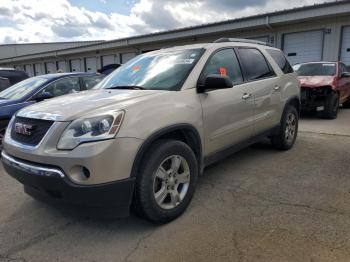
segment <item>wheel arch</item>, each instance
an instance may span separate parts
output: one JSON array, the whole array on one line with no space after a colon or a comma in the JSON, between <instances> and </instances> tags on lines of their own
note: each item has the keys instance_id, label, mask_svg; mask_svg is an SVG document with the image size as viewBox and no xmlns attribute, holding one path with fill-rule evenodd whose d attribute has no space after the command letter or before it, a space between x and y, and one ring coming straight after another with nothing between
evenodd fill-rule
<instances>
[{"instance_id":1,"label":"wheel arch","mask_svg":"<svg viewBox=\"0 0 350 262\"><path fill-rule=\"evenodd\" d=\"M287 106L291 105L295 107L297 110L298 114L300 114L301 110L301 105L300 98L298 96L294 96L290 98L286 101L283 112L284 113L287 107ZM282 116L283 118L283 113Z\"/></svg>"},{"instance_id":2,"label":"wheel arch","mask_svg":"<svg viewBox=\"0 0 350 262\"><path fill-rule=\"evenodd\" d=\"M187 124L177 124L175 125L169 126L161 129L157 131L148 137L143 143L139 149L136 155L132 168L131 173L131 177L136 177L139 172L139 168L147 152L155 142L161 139L174 139L179 140L187 144L193 151L196 157L198 164L198 169L201 172L203 164L202 145L201 138L198 131L193 125Z\"/></svg>"}]
</instances>

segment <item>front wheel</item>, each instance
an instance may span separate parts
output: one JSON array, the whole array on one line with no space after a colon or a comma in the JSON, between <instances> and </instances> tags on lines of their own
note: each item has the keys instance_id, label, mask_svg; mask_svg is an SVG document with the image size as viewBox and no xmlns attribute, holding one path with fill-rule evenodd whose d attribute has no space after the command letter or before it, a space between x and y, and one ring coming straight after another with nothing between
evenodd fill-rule
<instances>
[{"instance_id":1,"label":"front wheel","mask_svg":"<svg viewBox=\"0 0 350 262\"><path fill-rule=\"evenodd\" d=\"M339 107L339 103L340 97L339 99L339 94L335 93L331 93L326 99L323 115L324 118L329 119L336 119L338 114Z\"/></svg>"},{"instance_id":2,"label":"front wheel","mask_svg":"<svg viewBox=\"0 0 350 262\"><path fill-rule=\"evenodd\" d=\"M271 142L274 147L281 150L288 150L292 148L295 142L297 136L298 130L298 125L299 115L295 107L291 105L288 105L285 110L282 117L279 130L277 134L271 137Z\"/></svg>"},{"instance_id":3,"label":"front wheel","mask_svg":"<svg viewBox=\"0 0 350 262\"><path fill-rule=\"evenodd\" d=\"M173 140L161 140L152 146L142 164L136 181L135 196L133 205L138 214L153 222L160 223L166 223L180 216L185 210L189 204L194 194L198 171L198 167L196 158L193 152L189 146L181 141Z\"/></svg>"}]
</instances>

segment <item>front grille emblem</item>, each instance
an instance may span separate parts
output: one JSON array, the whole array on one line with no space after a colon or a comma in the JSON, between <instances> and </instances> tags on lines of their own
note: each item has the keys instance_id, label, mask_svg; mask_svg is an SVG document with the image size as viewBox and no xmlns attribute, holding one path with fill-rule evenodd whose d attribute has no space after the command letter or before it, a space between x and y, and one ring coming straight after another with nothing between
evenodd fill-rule
<instances>
[{"instance_id":1,"label":"front grille emblem","mask_svg":"<svg viewBox=\"0 0 350 262\"><path fill-rule=\"evenodd\" d=\"M28 136L32 135L32 131L34 126L29 124L17 123L15 123L15 131L16 133Z\"/></svg>"}]
</instances>

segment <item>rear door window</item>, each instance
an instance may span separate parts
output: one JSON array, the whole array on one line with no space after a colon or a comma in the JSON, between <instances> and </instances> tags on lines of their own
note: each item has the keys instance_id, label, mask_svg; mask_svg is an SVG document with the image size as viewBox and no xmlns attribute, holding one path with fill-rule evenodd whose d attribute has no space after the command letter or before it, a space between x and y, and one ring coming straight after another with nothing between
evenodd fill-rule
<instances>
[{"instance_id":1,"label":"rear door window","mask_svg":"<svg viewBox=\"0 0 350 262\"><path fill-rule=\"evenodd\" d=\"M295 72L294 71L290 64L283 53L280 51L272 49L268 49L266 50L269 54L274 60L282 71L286 74L291 73Z\"/></svg>"},{"instance_id":2,"label":"rear door window","mask_svg":"<svg viewBox=\"0 0 350 262\"><path fill-rule=\"evenodd\" d=\"M201 81L204 81L207 76L211 74L218 74L223 76L227 76L231 79L234 84L238 84L243 82L243 79L240 66L237 58L235 53L233 49L222 49L224 50L217 51L209 60L204 69L201 77Z\"/></svg>"},{"instance_id":3,"label":"rear door window","mask_svg":"<svg viewBox=\"0 0 350 262\"><path fill-rule=\"evenodd\" d=\"M243 72L245 77L246 82L247 81L252 81L261 79L275 76L275 74L267 62L265 58L262 53L258 50L254 48L237 48Z\"/></svg>"}]
</instances>

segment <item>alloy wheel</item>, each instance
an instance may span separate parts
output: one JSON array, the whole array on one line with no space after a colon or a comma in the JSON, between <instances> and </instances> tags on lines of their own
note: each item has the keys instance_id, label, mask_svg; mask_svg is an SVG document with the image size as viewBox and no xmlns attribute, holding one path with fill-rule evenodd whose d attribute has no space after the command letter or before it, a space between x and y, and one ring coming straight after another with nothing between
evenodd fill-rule
<instances>
[{"instance_id":1,"label":"alloy wheel","mask_svg":"<svg viewBox=\"0 0 350 262\"><path fill-rule=\"evenodd\" d=\"M287 116L286 123L285 134L285 138L288 143L292 143L295 137L295 135L297 127L297 119L295 115L291 111Z\"/></svg>"},{"instance_id":2,"label":"alloy wheel","mask_svg":"<svg viewBox=\"0 0 350 262\"><path fill-rule=\"evenodd\" d=\"M160 165L156 171L154 178L153 187L154 197L158 206L164 209L172 209L179 205L183 200L188 192L190 181L190 171L189 166L187 162L182 156L177 155L173 155L166 158Z\"/></svg>"}]
</instances>

